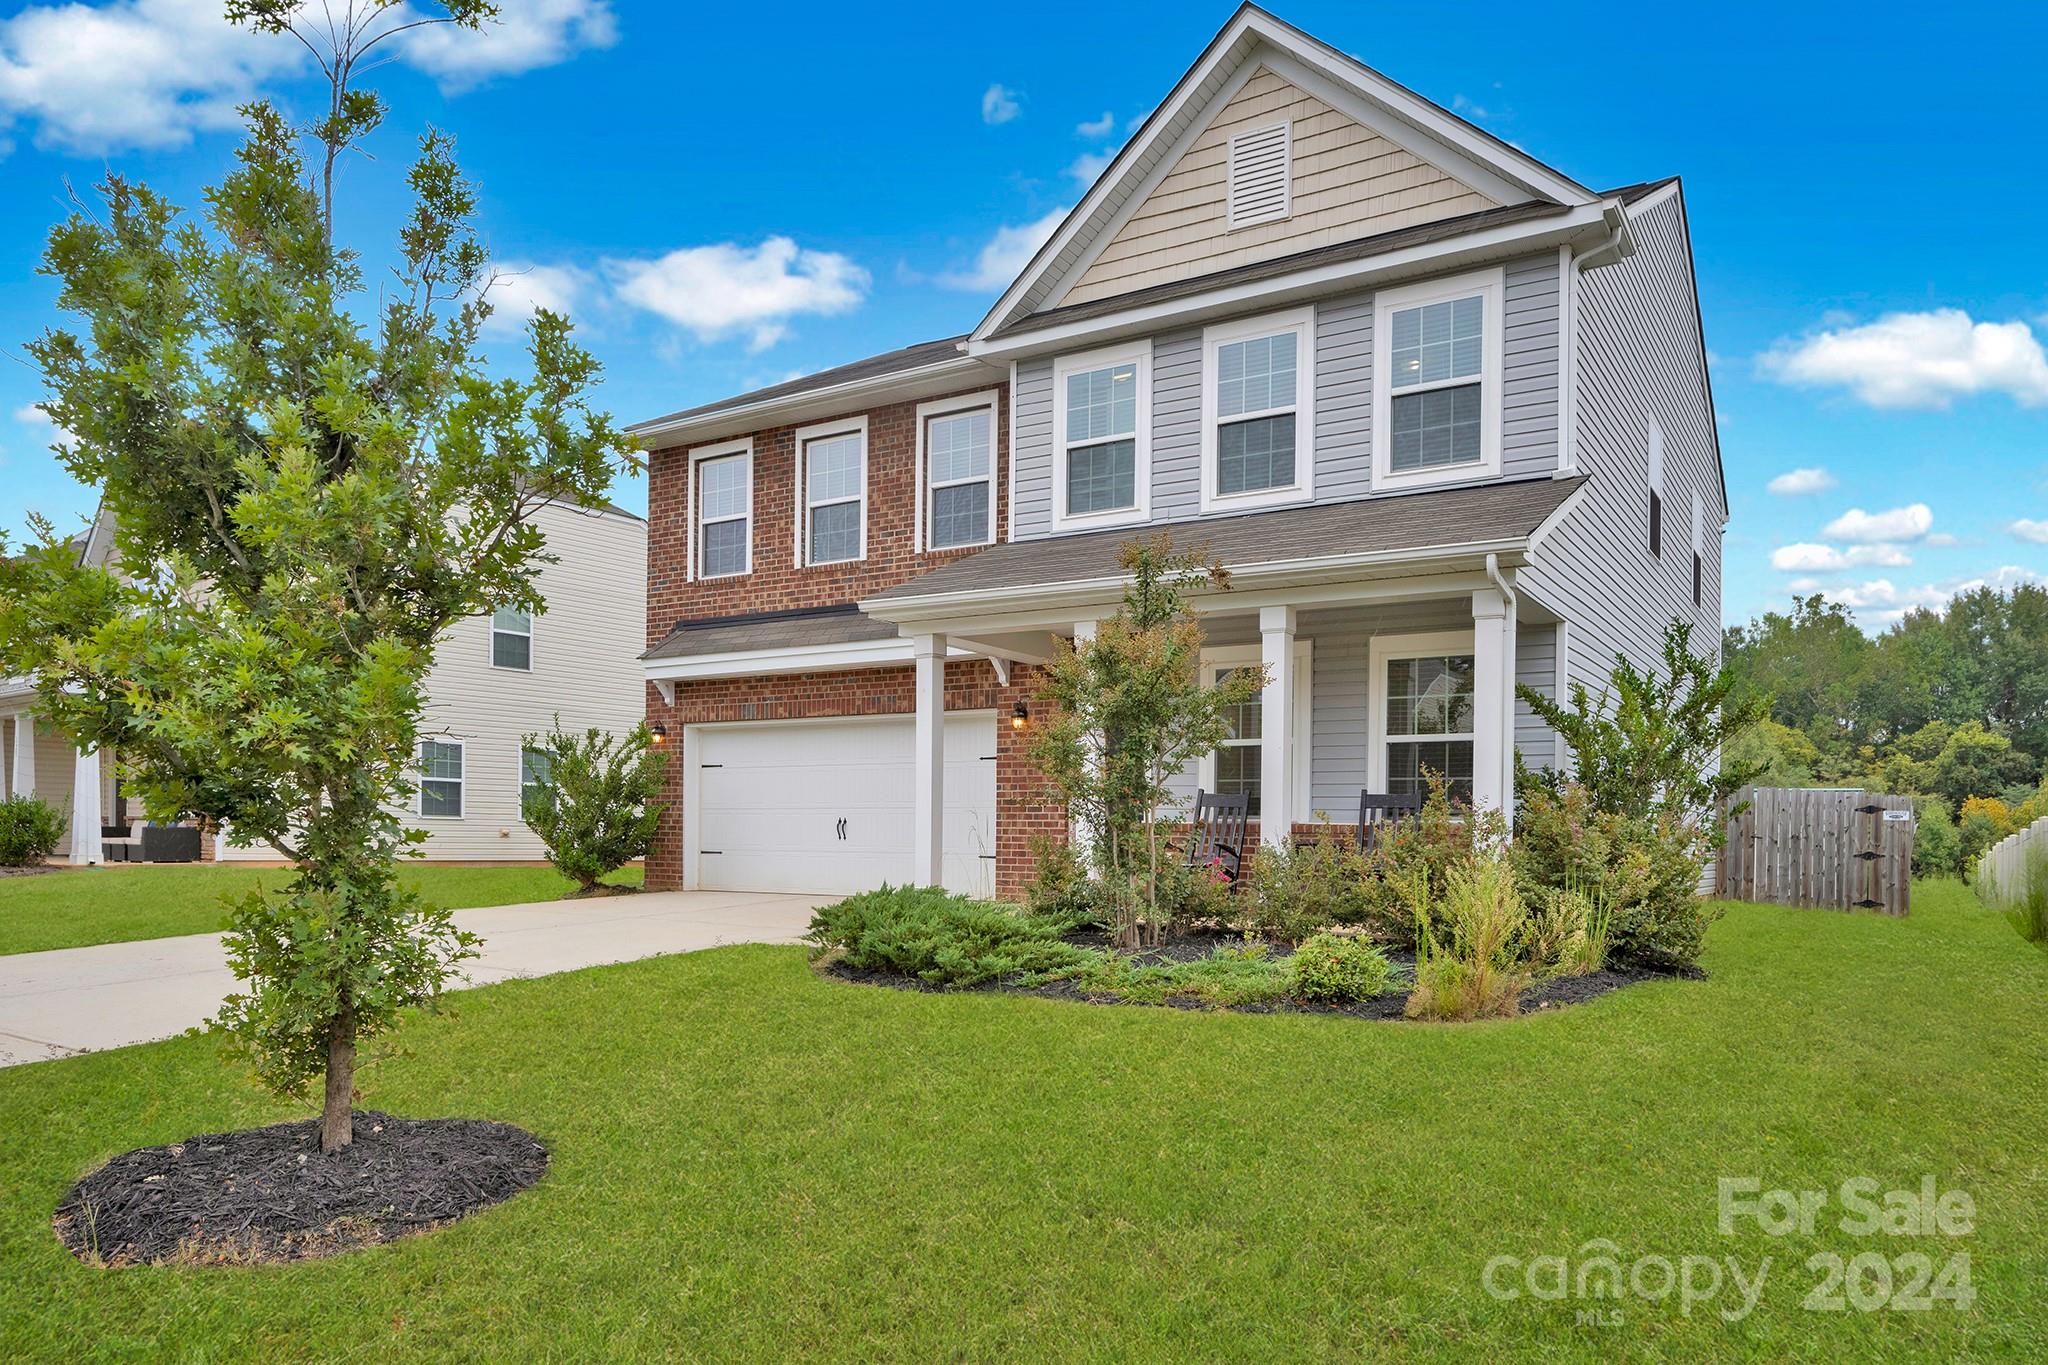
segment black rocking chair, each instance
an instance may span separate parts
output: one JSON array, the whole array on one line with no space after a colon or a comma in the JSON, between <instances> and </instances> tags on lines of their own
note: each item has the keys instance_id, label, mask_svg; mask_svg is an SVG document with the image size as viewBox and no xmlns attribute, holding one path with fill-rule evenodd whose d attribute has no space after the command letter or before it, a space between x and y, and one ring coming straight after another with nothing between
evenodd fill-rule
<instances>
[{"instance_id":1,"label":"black rocking chair","mask_svg":"<svg viewBox=\"0 0 2048 1365\"><path fill-rule=\"evenodd\" d=\"M1405 824L1418 820L1421 806L1420 793L1392 794L1377 794L1361 790L1358 826L1358 843L1361 851L1371 851L1385 835Z\"/></svg>"},{"instance_id":2,"label":"black rocking chair","mask_svg":"<svg viewBox=\"0 0 2048 1365\"><path fill-rule=\"evenodd\" d=\"M1231 887L1236 888L1241 870L1249 815L1249 797L1245 794L1226 795L1198 790L1193 809L1187 861L1190 867L1215 867Z\"/></svg>"}]
</instances>

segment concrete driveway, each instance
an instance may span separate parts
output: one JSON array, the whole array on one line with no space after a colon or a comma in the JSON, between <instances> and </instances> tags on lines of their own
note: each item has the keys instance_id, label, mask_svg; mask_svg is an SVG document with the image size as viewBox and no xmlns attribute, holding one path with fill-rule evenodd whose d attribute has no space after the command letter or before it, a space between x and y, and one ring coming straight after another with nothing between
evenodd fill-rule
<instances>
[{"instance_id":1,"label":"concrete driveway","mask_svg":"<svg viewBox=\"0 0 2048 1365\"><path fill-rule=\"evenodd\" d=\"M0 956L0 1067L171 1037L204 1021L236 986L218 935L207 934ZM475 985L737 943L795 943L807 929L813 909L838 898L723 892L656 892L592 900L542 902L458 911L457 924L484 937L480 957L464 964L469 983Z\"/></svg>"}]
</instances>

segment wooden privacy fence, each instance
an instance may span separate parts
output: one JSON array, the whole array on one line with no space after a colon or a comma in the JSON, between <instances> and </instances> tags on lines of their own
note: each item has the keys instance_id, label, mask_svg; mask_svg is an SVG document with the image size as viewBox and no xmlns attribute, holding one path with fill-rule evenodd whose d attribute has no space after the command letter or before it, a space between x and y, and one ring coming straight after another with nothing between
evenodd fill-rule
<instances>
[{"instance_id":1,"label":"wooden privacy fence","mask_svg":"<svg viewBox=\"0 0 2048 1365\"><path fill-rule=\"evenodd\" d=\"M2048 860L2048 817L2044 817L1996 843L1981 856L1975 870L1973 884L1981 899L1997 908L2008 908L2025 899L2030 891L2031 873L2038 860ZM2048 870L2048 861L2043 861L2043 868Z\"/></svg>"},{"instance_id":2,"label":"wooden privacy fence","mask_svg":"<svg viewBox=\"0 0 2048 1365\"><path fill-rule=\"evenodd\" d=\"M1908 913L1915 819L1911 797L1881 795L1854 789L1757 788L1741 790L1734 799L1750 805L1730 822L1719 865L1720 894L1736 899L1842 910L1871 909L1902 916Z\"/></svg>"}]
</instances>

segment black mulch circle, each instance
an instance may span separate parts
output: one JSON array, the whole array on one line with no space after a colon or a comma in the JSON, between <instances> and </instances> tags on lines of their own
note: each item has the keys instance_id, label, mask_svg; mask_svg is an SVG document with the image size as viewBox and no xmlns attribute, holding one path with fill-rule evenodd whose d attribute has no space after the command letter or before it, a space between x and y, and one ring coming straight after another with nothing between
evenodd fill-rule
<instances>
[{"instance_id":1,"label":"black mulch circle","mask_svg":"<svg viewBox=\"0 0 2048 1365\"><path fill-rule=\"evenodd\" d=\"M548 1167L548 1151L532 1134L512 1125L478 1120L397 1118L374 1111L355 1111L352 1144L331 1156L320 1153L317 1119L205 1136L121 1154L79 1181L56 1210L54 1225L59 1239L87 1264L112 1267L146 1264L255 1264L318 1258L428 1230L503 1201L537 1182Z\"/></svg>"},{"instance_id":2,"label":"black mulch circle","mask_svg":"<svg viewBox=\"0 0 2048 1365\"><path fill-rule=\"evenodd\" d=\"M1332 1015L1371 1020L1403 1020L1416 958L1410 949L1389 946L1384 952L1405 979L1391 992L1371 1000L1331 1003L1287 999L1218 1006L1190 997L1167 997L1166 1007L1265 1014L1282 1013ZM936 992L972 990L1029 995L1104 1005L1153 1005L1109 994L1089 991L1070 979L1026 985L1013 976L965 988L940 986L893 972L858 969L836 959L821 964L822 972L845 981L894 989ZM1618 963L1582 976L1558 977L1536 983L1523 992L1519 1004L1524 1015L1582 1002L1640 982L1677 979L1704 979L1705 972L1694 966L1665 971ZM1188 962L1210 957L1219 946L1242 947L1242 936L1196 931L1177 935L1158 946L1130 955L1144 963ZM1068 941L1087 947L1108 947L1108 935L1084 931L1069 936ZM1267 945L1275 960L1290 956L1294 949L1284 944Z\"/></svg>"}]
</instances>

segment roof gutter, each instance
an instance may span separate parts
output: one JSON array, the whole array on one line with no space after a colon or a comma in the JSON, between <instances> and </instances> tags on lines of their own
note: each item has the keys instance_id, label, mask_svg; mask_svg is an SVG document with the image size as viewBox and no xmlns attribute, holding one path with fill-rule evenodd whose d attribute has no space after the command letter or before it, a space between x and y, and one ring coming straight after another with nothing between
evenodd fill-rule
<instances>
[{"instance_id":1,"label":"roof gutter","mask_svg":"<svg viewBox=\"0 0 2048 1365\"><path fill-rule=\"evenodd\" d=\"M680 417L651 420L628 425L624 431L650 447L673 446L684 442L716 439L724 435L761 430L807 414L828 415L885 396L915 396L940 392L953 386L952 381L992 376L991 366L970 356L961 355L929 364Z\"/></svg>"}]
</instances>

